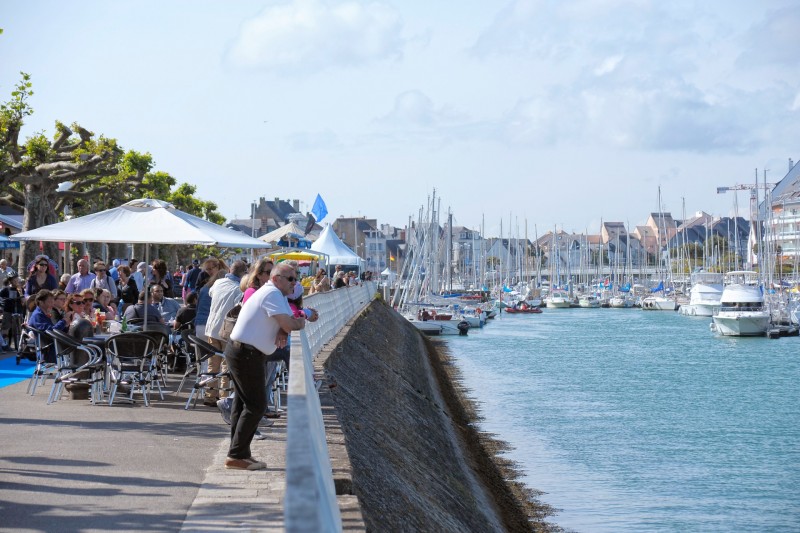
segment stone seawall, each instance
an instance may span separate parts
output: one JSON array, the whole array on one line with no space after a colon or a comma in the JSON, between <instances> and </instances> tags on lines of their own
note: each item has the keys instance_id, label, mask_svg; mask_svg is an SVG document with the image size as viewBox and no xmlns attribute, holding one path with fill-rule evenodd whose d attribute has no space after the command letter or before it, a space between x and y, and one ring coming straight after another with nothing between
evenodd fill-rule
<instances>
[{"instance_id":1,"label":"stone seawall","mask_svg":"<svg viewBox=\"0 0 800 533\"><path fill-rule=\"evenodd\" d=\"M431 341L383 302L374 301L351 326L344 336L323 361L327 384L325 395L329 394L343 435L352 471L352 486L347 489L357 496L365 526L372 531L558 531L543 520L552 510L534 500L535 495L514 481L516 474L511 464L495 456L504 446L474 429L475 411L458 384L458 377L442 344Z\"/></svg>"}]
</instances>

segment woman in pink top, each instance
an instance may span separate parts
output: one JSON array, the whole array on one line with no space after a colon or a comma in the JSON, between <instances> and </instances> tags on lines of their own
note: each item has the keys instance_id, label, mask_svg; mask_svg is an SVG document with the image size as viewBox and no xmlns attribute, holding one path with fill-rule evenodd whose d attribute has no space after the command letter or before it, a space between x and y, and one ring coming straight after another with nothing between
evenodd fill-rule
<instances>
[{"instance_id":1,"label":"woman in pink top","mask_svg":"<svg viewBox=\"0 0 800 533\"><path fill-rule=\"evenodd\" d=\"M271 272L274 265L270 258L264 257L259 260L249 274L242 279L242 288L244 292L242 302L243 303L247 301L251 295L255 293L258 289L269 281Z\"/></svg>"}]
</instances>

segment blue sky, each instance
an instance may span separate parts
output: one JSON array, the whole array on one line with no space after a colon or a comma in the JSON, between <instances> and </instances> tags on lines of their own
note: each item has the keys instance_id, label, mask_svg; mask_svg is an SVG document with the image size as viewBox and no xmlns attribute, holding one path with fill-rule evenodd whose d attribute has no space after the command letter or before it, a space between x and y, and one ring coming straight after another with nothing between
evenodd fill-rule
<instances>
[{"instance_id":1,"label":"blue sky","mask_svg":"<svg viewBox=\"0 0 800 533\"><path fill-rule=\"evenodd\" d=\"M45 2L34 0L4 4L0 48L0 95L4 101L23 70L33 75L35 111L22 133L53 132L54 121L78 122L95 133L117 138L122 147L152 152L158 169L198 186L198 196L217 202L225 217L248 217L250 203L260 197L298 198L308 211L319 192L327 203L329 218L366 215L402 227L435 188L457 223L477 229L485 217L487 235L498 235L501 219L522 231L558 229L597 232L601 219L639 225L658 207L657 194L661 186L663 207L677 218L701 209L716 215L732 214L733 194L716 195L716 186L753 182L755 169L768 169L767 181L777 182L800 155L800 4L795 0L664 2L640 0L460 2L188 1ZM739 193L740 214L746 215L747 194Z\"/></svg>"}]
</instances>

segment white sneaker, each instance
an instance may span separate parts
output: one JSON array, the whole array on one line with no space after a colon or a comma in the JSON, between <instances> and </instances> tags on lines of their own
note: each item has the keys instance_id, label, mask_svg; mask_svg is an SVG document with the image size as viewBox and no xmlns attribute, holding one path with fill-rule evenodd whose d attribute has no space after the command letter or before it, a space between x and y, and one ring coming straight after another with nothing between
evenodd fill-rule
<instances>
[{"instance_id":1,"label":"white sneaker","mask_svg":"<svg viewBox=\"0 0 800 533\"><path fill-rule=\"evenodd\" d=\"M259 431L257 430L254 435L254 440L264 440L268 437Z\"/></svg>"}]
</instances>

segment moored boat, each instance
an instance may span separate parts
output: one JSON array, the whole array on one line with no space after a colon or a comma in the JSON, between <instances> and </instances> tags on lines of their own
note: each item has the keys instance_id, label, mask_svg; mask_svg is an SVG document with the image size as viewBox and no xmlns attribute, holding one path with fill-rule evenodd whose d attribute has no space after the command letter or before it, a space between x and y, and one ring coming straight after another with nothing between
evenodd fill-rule
<instances>
[{"instance_id":1,"label":"moored boat","mask_svg":"<svg viewBox=\"0 0 800 533\"><path fill-rule=\"evenodd\" d=\"M732 271L727 274L728 280L722 292L720 307L716 309L712 317L712 329L724 336L755 336L764 335L769 331L771 320L770 314L764 305L763 287L758 283L758 273L751 271Z\"/></svg>"},{"instance_id":2,"label":"moored boat","mask_svg":"<svg viewBox=\"0 0 800 533\"><path fill-rule=\"evenodd\" d=\"M711 317L715 308L720 306L723 290L723 275L719 273L701 271L692 273L691 278L690 300L688 304L680 306L680 314L688 316L692 316Z\"/></svg>"}]
</instances>

